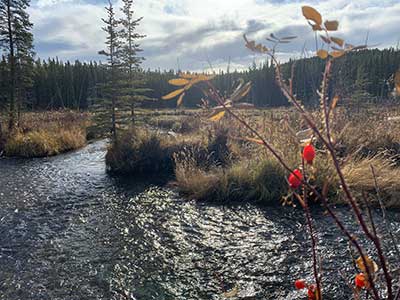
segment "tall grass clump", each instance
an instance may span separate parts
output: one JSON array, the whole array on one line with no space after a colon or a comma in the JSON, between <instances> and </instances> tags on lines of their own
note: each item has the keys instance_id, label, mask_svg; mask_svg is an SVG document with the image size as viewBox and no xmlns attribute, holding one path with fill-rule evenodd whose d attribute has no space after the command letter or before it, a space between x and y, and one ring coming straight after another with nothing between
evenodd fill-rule
<instances>
[{"instance_id":1,"label":"tall grass clump","mask_svg":"<svg viewBox=\"0 0 400 300\"><path fill-rule=\"evenodd\" d=\"M140 175L153 174L164 175L168 176L173 174L174 166L173 156L184 149L198 147L204 142L196 136L186 138L152 130L136 128L122 132L118 138L111 143L106 155L106 160L107 170L112 173L119 174Z\"/></svg>"},{"instance_id":2,"label":"tall grass clump","mask_svg":"<svg viewBox=\"0 0 400 300\"><path fill-rule=\"evenodd\" d=\"M6 156L12 156L28 158L33 157L38 157L51 156L79 148L86 144L86 135L85 131L79 128L72 129L60 129L56 131L38 130L32 131L25 133L18 131L6 140L4 152Z\"/></svg>"},{"instance_id":3,"label":"tall grass clump","mask_svg":"<svg viewBox=\"0 0 400 300\"><path fill-rule=\"evenodd\" d=\"M202 163L197 160L193 151L185 151L175 156L175 176L178 188L182 193L191 198L202 200L218 202L256 202L264 204L272 204L283 195L287 192L286 176L285 171L273 158L256 160L246 159L236 161L228 166L213 165L205 167Z\"/></svg>"},{"instance_id":4,"label":"tall grass clump","mask_svg":"<svg viewBox=\"0 0 400 300\"><path fill-rule=\"evenodd\" d=\"M3 143L4 155L9 156L23 157L25 158L51 156L55 155L82 147L86 144L86 133L87 117L85 114L68 111L53 111L55 112L27 113L22 115L18 127L11 132L7 132L3 133Z\"/></svg>"},{"instance_id":5,"label":"tall grass clump","mask_svg":"<svg viewBox=\"0 0 400 300\"><path fill-rule=\"evenodd\" d=\"M113 173L126 174L147 174L161 172L169 172L172 170L172 166L169 151L162 141L161 135L155 132L151 132L143 130L131 130L122 133L117 140L113 141L108 150L106 156L106 160L107 170Z\"/></svg>"}]
</instances>

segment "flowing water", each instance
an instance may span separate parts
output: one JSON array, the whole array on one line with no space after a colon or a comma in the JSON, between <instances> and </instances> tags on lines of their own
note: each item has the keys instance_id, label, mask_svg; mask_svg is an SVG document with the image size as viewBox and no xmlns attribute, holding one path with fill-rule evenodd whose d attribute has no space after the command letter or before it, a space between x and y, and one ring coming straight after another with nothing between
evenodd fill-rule
<instances>
[{"instance_id":1,"label":"flowing water","mask_svg":"<svg viewBox=\"0 0 400 300\"><path fill-rule=\"evenodd\" d=\"M155 180L148 182L135 179L115 179L106 174L104 165L105 141L92 143L84 149L55 157L29 160L0 159L0 299L19 300L36 300L130 299L224 299L223 291L238 290L233 299L304 299L303 293L295 290L293 285L294 279L305 278L312 281L312 267L304 217L299 209L235 204L230 206L196 202L180 198L178 194ZM317 209L313 211L319 231L320 250L323 261L325 299L348 299L348 287L337 271L338 267L349 276L355 272L349 259L348 244L322 210ZM397 239L399 235L400 213L390 212L389 219ZM350 228L357 228L351 221L351 214L345 209L339 209L338 214ZM377 215L377 225L382 223Z\"/></svg>"}]
</instances>

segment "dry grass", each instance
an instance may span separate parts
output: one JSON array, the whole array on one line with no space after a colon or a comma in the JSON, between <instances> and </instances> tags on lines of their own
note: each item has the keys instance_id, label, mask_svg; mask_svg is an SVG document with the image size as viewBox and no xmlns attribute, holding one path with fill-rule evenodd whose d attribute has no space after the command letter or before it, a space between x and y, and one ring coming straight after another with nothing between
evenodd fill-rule
<instances>
[{"instance_id":1,"label":"dry grass","mask_svg":"<svg viewBox=\"0 0 400 300\"><path fill-rule=\"evenodd\" d=\"M128 149L117 151L111 147L108 161L118 161L121 167L113 167L114 170L123 169L129 174L136 169L143 173L147 168L152 173L164 170L174 171L176 185L181 192L191 198L214 201L258 201L264 203L279 203L280 198L289 192L286 184L287 172L260 146L239 138L252 135L232 118L226 118L217 124L204 121L206 114L202 116L200 112L180 113L173 111L152 113L151 118L156 118L151 123L152 128L159 127L162 132L171 130L180 133L174 136L165 133L142 133L139 139L131 137ZM357 115L338 108L333 125L333 134L343 166L343 171L352 189L358 196L365 190L375 200L375 187L370 165L374 165L377 172L382 198L388 206L400 206L399 194L400 170L396 165L400 149L400 122L396 118L398 111L379 109L362 111ZM269 141L285 160L291 168L300 168L302 146L294 133L307 128L298 114L289 108L276 110L253 110L240 112ZM338 181L328 154L317 142L317 157L313 166L315 178L313 182L319 189L327 180L330 184L329 196L333 201L340 202L342 198ZM172 130L180 124L189 123L190 130ZM144 167L146 161L154 162L155 166ZM145 118L150 118L144 111ZM131 154L123 156L123 152Z\"/></svg>"},{"instance_id":2,"label":"dry grass","mask_svg":"<svg viewBox=\"0 0 400 300\"><path fill-rule=\"evenodd\" d=\"M395 166L395 164L381 155L376 156L356 159L350 161L344 165L343 172L352 190L358 192L358 197L362 197L361 192L367 192L374 204L377 204L375 181L372 173L371 166L375 169L376 179L381 198L387 207L400 207L400 168Z\"/></svg>"},{"instance_id":3,"label":"dry grass","mask_svg":"<svg viewBox=\"0 0 400 300\"><path fill-rule=\"evenodd\" d=\"M11 132L5 132L4 150L5 156L30 157L39 157L55 155L82 147L86 144L86 133L87 115L69 111L55 111L57 112L27 113L22 115L18 129Z\"/></svg>"},{"instance_id":4,"label":"dry grass","mask_svg":"<svg viewBox=\"0 0 400 300\"><path fill-rule=\"evenodd\" d=\"M185 148L194 147L202 142L195 137L185 138L177 136L173 136L168 134L144 129L137 129L124 132L110 146L106 155L106 163L108 171L119 174L143 175L148 174L163 173L168 174L173 172L173 154L180 151Z\"/></svg>"}]
</instances>

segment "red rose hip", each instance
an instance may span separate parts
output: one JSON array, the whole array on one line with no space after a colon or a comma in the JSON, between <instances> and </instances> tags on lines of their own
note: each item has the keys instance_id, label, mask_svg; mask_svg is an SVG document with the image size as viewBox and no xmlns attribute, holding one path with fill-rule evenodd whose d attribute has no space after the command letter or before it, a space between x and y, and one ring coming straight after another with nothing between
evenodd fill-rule
<instances>
[{"instance_id":1,"label":"red rose hip","mask_svg":"<svg viewBox=\"0 0 400 300\"><path fill-rule=\"evenodd\" d=\"M294 189L297 189L301 184L303 177L303 176L300 170L296 169L290 175L288 179L290 187Z\"/></svg>"},{"instance_id":2,"label":"red rose hip","mask_svg":"<svg viewBox=\"0 0 400 300\"><path fill-rule=\"evenodd\" d=\"M315 147L314 149L313 145L309 144L310 145L305 146L303 150L303 157L305 161L309 164L312 164L314 159L315 159L316 154Z\"/></svg>"}]
</instances>

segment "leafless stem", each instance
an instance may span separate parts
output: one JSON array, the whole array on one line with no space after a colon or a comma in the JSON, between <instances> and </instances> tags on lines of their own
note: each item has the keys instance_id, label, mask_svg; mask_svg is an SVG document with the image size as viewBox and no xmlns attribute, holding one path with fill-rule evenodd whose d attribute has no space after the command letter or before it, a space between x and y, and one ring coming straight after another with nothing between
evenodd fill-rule
<instances>
[{"instance_id":1,"label":"leafless stem","mask_svg":"<svg viewBox=\"0 0 400 300\"><path fill-rule=\"evenodd\" d=\"M324 206L339 228L346 237L350 240L357 250L362 258L363 262L366 267L366 271L368 278L370 278L371 289L372 289L375 299L380 299L378 292L372 279L372 274L365 257L364 252L361 246L358 242L356 238L348 231L332 209L329 205L326 197L322 197L322 195L312 186L309 183L302 180L302 183L306 185L321 200ZM263 146L267 148L285 169L291 173L294 171L287 165L283 159L278 153L263 137L260 133L259 133L243 119L226 106L223 99L215 88L211 83L207 81L207 84L210 90L209 93L216 102L220 105L224 107L225 111L229 113L235 119L252 133L262 142ZM322 135L317 128L315 124L297 101L294 97L297 106L301 112L303 116L310 125L310 127L314 129L315 133L323 139Z\"/></svg>"},{"instance_id":2,"label":"leafless stem","mask_svg":"<svg viewBox=\"0 0 400 300\"><path fill-rule=\"evenodd\" d=\"M378 255L384 274L386 282L388 294L388 299L393 299L392 284L392 280L387 265L387 261L384 255L379 237L375 236L368 228L360 210L353 196L345 179L335 152L335 150L329 135L327 141L322 135L320 131L311 119L295 97L291 95L287 87L282 78L279 64L275 58L276 57L271 56L276 67L277 81L283 93L290 102L298 109L314 132L327 148L332 159L343 190L349 203L352 208L356 218L358 221L367 238L372 241L377 251ZM326 106L326 98L323 99L325 120L326 124L329 124L329 119ZM331 61L329 58L326 64L325 73L331 71ZM323 78L327 81L330 74L324 74ZM327 85L323 85L324 89L327 89ZM322 95L326 94L323 90Z\"/></svg>"}]
</instances>

